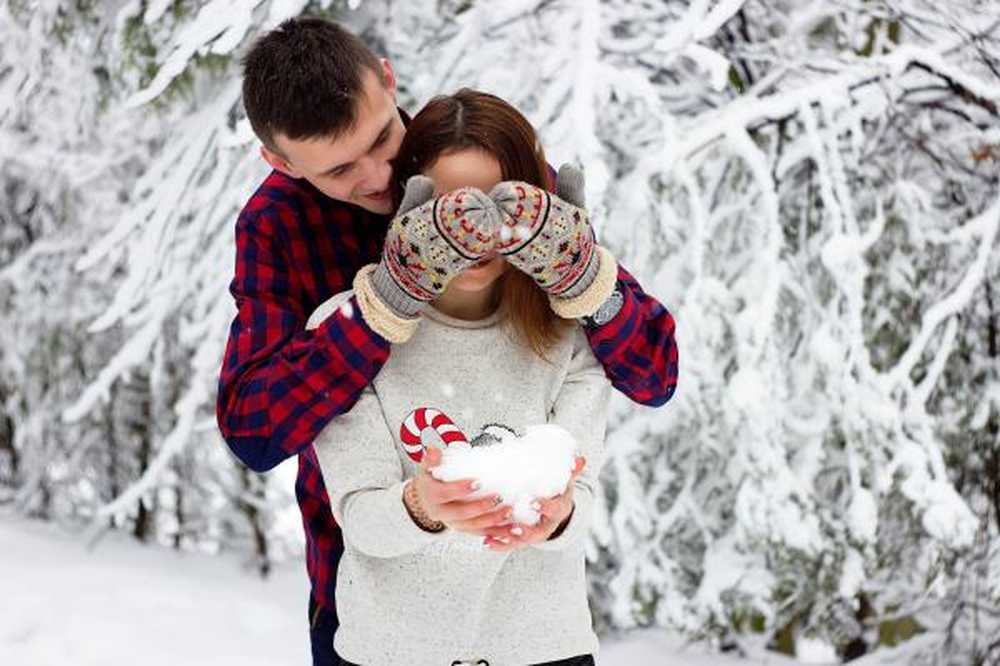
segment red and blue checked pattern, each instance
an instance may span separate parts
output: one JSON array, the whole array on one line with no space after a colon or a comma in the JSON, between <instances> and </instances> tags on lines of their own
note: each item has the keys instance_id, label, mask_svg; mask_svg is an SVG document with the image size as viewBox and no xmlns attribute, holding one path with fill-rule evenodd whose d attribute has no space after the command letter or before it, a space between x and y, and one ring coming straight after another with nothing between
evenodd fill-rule
<instances>
[{"instance_id":1,"label":"red and blue checked pattern","mask_svg":"<svg viewBox=\"0 0 1000 666\"><path fill-rule=\"evenodd\" d=\"M621 310L606 324L596 328L584 328L595 357L604 365L605 372L614 387L635 402L652 407L662 406L674 395L678 379L678 354L675 338L675 322L668 310L653 297L645 293L632 275L619 263L617 285L624 298Z\"/></svg>"},{"instance_id":2,"label":"red and blue checked pattern","mask_svg":"<svg viewBox=\"0 0 1000 666\"><path fill-rule=\"evenodd\" d=\"M391 345L364 323L354 297L349 308L340 308L314 331L304 331L306 321L316 307L336 293L350 289L355 273L364 265L378 261L389 219L328 198L306 182L273 171L250 199L236 221L236 272L230 288L239 312L232 322L219 382L217 416L221 432L234 454L250 468L261 473L298 454L296 492L306 536L307 568L317 602L333 609L336 567L344 548L340 530L335 520L311 442L333 417L348 412L388 359ZM674 319L655 299L645 294L631 275L619 268L619 282L625 305L610 323L586 333L614 386L637 402L658 407L672 397L677 379L677 353L674 341Z\"/></svg>"}]
</instances>

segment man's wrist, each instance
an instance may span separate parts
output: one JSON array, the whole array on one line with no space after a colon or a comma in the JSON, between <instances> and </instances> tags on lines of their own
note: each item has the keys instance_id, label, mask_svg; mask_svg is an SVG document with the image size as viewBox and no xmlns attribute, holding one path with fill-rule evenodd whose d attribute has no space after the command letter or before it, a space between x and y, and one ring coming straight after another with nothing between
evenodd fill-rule
<instances>
[{"instance_id":1,"label":"man's wrist","mask_svg":"<svg viewBox=\"0 0 1000 666\"><path fill-rule=\"evenodd\" d=\"M581 317L580 320L581 325L588 328L595 328L604 325L613 319L623 307L624 303L624 296L620 287L616 285L614 289L608 297L598 308L592 315Z\"/></svg>"}]
</instances>

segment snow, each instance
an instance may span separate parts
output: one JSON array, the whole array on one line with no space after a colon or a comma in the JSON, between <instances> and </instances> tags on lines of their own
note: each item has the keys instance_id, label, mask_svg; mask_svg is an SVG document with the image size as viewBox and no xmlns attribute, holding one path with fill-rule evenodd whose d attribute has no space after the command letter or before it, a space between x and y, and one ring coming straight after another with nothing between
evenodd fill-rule
<instances>
[{"instance_id":1,"label":"snow","mask_svg":"<svg viewBox=\"0 0 1000 666\"><path fill-rule=\"evenodd\" d=\"M852 489L852 498L847 517L847 524L853 536L860 541L868 543L874 543L876 537L877 523L877 506L873 494L864 488L857 486Z\"/></svg>"},{"instance_id":2,"label":"snow","mask_svg":"<svg viewBox=\"0 0 1000 666\"><path fill-rule=\"evenodd\" d=\"M277 565L267 579L259 578L231 552L218 556L179 552L155 545L144 545L113 533L88 550L76 536L59 531L55 526L0 516L0 568L4 573L4 602L0 607L0 663L21 666L53 666L70 662L76 666L125 666L139 661L150 666L279 666L309 663L307 612L308 585L303 564L296 559ZM774 654L750 661L716 655L702 645L686 645L684 640L667 632L649 630L603 639L598 663L604 666L716 666L764 664L795 664L793 660Z\"/></svg>"},{"instance_id":3,"label":"snow","mask_svg":"<svg viewBox=\"0 0 1000 666\"><path fill-rule=\"evenodd\" d=\"M441 464L431 469L432 475L439 480L448 481L470 478L478 480L482 487L469 498L477 498L496 493L512 508L513 521L532 526L538 522L539 514L532 506L533 500L551 497L564 491L572 473L577 445L571 434L562 427L552 424L527 426L524 435L519 437L507 432L500 432L501 442L483 446L452 444L443 448Z\"/></svg>"},{"instance_id":4,"label":"snow","mask_svg":"<svg viewBox=\"0 0 1000 666\"><path fill-rule=\"evenodd\" d=\"M840 662L833 647L823 640L809 637L799 637L796 642L796 655L801 663L808 664L838 664Z\"/></svg>"},{"instance_id":5,"label":"snow","mask_svg":"<svg viewBox=\"0 0 1000 666\"><path fill-rule=\"evenodd\" d=\"M817 609L805 626L821 634L842 629L821 612L836 594L849 606L863 590L880 612L935 603L927 634L884 656L915 664L917 652L952 647L968 658L982 621L971 613L1000 599L996 520L990 520L979 448L1000 409L1000 383L986 333L996 314L1000 207L995 180L997 77L997 3L892 3L903 30L891 38L880 3L785 2L777 12L743 0L466 3L322 0L309 6L334 7L393 61L401 107L413 113L432 95L468 86L500 94L533 121L550 164L575 163L587 173L588 210L600 241L676 317L682 379L675 398L661 410L639 407L616 393L589 555L595 610L619 630L652 623L699 635L732 617L749 596L770 623L786 607ZM131 526L139 498L157 498L154 533L168 539L177 522L200 549L249 549L241 502L253 503L271 553L302 545L300 520L286 472L255 476L233 460L216 432L213 402L227 326L232 317L233 221L267 170L240 107L238 56L259 32L304 9L306 0L201 0L176 13L166 1L105 3L0 3L0 166L5 186L0 193L0 430L8 416L16 427L11 448L0 431L0 494L22 513L47 512L55 522L99 519L90 529ZM790 553L822 578L785 599L776 593ZM300 637L301 598L294 594L291 633ZM20 473L8 484L10 450L19 454ZM169 510L176 494L188 512L180 521ZM801 655L829 653L821 637ZM875 25L872 55L857 56ZM508 242L524 231L504 228Z\"/></svg>"},{"instance_id":6,"label":"snow","mask_svg":"<svg viewBox=\"0 0 1000 666\"><path fill-rule=\"evenodd\" d=\"M302 565L296 562L277 568L270 580L262 580L243 569L233 556L218 557L170 551L157 546L143 546L112 534L88 551L79 539L46 526L8 519L0 520L0 567L4 572L4 602L0 607L0 663L22 666L46 666L70 662L78 666L114 666L142 662L151 666L183 664L187 666L305 664L308 660L307 608L308 586Z\"/></svg>"}]
</instances>

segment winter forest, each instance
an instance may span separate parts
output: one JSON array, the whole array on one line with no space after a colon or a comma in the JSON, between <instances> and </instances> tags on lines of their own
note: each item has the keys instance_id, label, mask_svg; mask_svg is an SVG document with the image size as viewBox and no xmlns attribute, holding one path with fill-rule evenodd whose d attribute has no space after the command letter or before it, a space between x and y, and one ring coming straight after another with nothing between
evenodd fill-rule
<instances>
[{"instance_id":1,"label":"winter forest","mask_svg":"<svg viewBox=\"0 0 1000 666\"><path fill-rule=\"evenodd\" d=\"M595 526L587 546L590 601L599 634L655 626L736 656L755 643L792 656L818 642L839 662L889 649L905 664L999 664L1000 654L1000 3L994 0L347 0L4 0L0 5L0 518L55 523L99 553L111 531L163 548L210 554L235 551L259 577L290 560L302 568L302 529L288 473L252 473L232 456L219 435L214 409L219 368L234 307L228 288L233 272L235 215L268 171L240 104L240 55L257 35L292 15L321 14L345 23L394 64L401 108L415 113L431 96L467 86L498 94L519 108L539 130L550 163L575 162L585 170L588 205L600 240L676 317L681 379L674 399L654 410L615 394Z\"/></svg>"}]
</instances>

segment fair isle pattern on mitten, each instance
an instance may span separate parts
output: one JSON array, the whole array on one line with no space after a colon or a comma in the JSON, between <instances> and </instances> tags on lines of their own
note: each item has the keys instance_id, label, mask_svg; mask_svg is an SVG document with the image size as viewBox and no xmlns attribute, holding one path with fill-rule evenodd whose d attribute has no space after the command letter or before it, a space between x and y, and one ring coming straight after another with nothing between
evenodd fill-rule
<instances>
[{"instance_id":1,"label":"fair isle pattern on mitten","mask_svg":"<svg viewBox=\"0 0 1000 666\"><path fill-rule=\"evenodd\" d=\"M595 238L586 211L563 200L538 187L522 182L502 182L491 190L490 195L502 213L497 250L517 268L528 274L546 292L555 297L574 297L588 287L598 270Z\"/></svg>"},{"instance_id":2,"label":"fair isle pattern on mitten","mask_svg":"<svg viewBox=\"0 0 1000 666\"><path fill-rule=\"evenodd\" d=\"M500 223L500 217L492 201L481 191L468 187L449 192L401 215L394 223L396 233L387 237L384 255L389 274L402 290L419 301L431 301L443 292L449 280L463 270L488 254L492 249L496 228Z\"/></svg>"}]
</instances>

